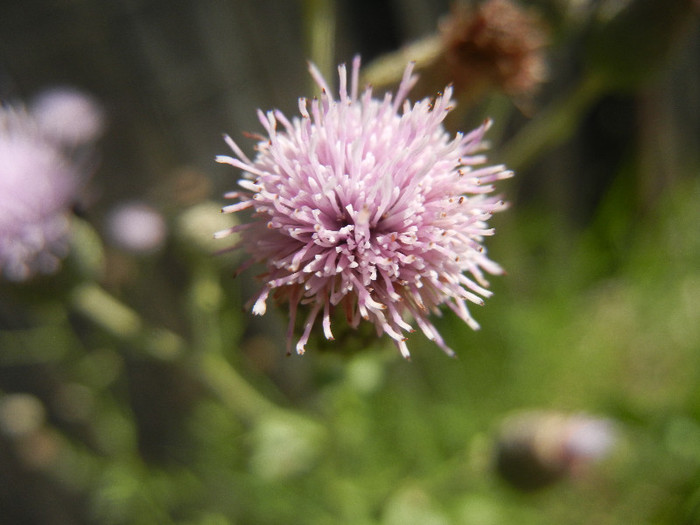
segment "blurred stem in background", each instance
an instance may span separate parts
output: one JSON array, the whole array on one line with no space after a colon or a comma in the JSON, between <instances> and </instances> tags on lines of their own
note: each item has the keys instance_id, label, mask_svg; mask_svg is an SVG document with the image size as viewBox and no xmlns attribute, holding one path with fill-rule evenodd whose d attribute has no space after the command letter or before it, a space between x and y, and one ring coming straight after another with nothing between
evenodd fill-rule
<instances>
[{"instance_id":1,"label":"blurred stem in background","mask_svg":"<svg viewBox=\"0 0 700 525\"><path fill-rule=\"evenodd\" d=\"M542 111L505 145L503 153L503 159L508 166L515 170L521 170L527 168L546 151L564 142L571 137L580 123L582 117L594 101L603 94L606 87L601 78L596 76L587 76L571 92L560 99L552 103Z\"/></svg>"},{"instance_id":2,"label":"blurred stem in background","mask_svg":"<svg viewBox=\"0 0 700 525\"><path fill-rule=\"evenodd\" d=\"M91 282L78 285L71 295L73 309L113 336L146 352L148 356L159 360L178 361L185 367L191 369L203 384L229 409L238 417L249 423L254 422L257 417L281 409L263 396L240 375L226 360L222 353L218 311L211 311L219 305L210 299L219 295L218 284L214 282L212 272L200 272L196 275L191 295L194 321L194 353L187 346L187 342L178 335L166 329L148 326L138 313L118 300L97 284Z\"/></svg>"},{"instance_id":3,"label":"blurred stem in background","mask_svg":"<svg viewBox=\"0 0 700 525\"><path fill-rule=\"evenodd\" d=\"M690 0L672 0L668 2L659 2L655 0L634 0L605 20L605 9L600 9L599 19L588 37L584 56L586 71L578 86L543 110L506 145L504 156L506 163L514 170L526 168L543 153L569 139L581 122L581 118L594 102L606 93L615 92L631 93L643 87L668 61L669 56L686 32L698 10L697 4Z\"/></svg>"},{"instance_id":4,"label":"blurred stem in background","mask_svg":"<svg viewBox=\"0 0 700 525\"><path fill-rule=\"evenodd\" d=\"M336 8L334 0L303 0L303 17L305 26L304 31L306 38L307 55L310 61L314 63L326 79L332 78L335 65L335 46ZM319 86L310 78L310 85L313 92L318 94Z\"/></svg>"},{"instance_id":5,"label":"blurred stem in background","mask_svg":"<svg viewBox=\"0 0 700 525\"><path fill-rule=\"evenodd\" d=\"M597 100L609 93L633 93L644 86L668 61L669 56L692 23L698 7L692 0L672 0L666 3L653 0L633 0L616 10L611 8L612 2L601 4L584 45L584 71L577 85L544 108L510 140L504 146L503 161L515 171L527 168L544 153L572 138L583 118ZM502 91L510 95L507 82L493 82L494 71L483 71L477 67L481 62L509 64L509 70L525 72L532 68L530 90L536 85L539 78L536 57L543 44L544 32L535 21L528 18L506 2L492 2L495 12L467 13L461 21L457 19L453 33L432 35L384 56L364 69L362 78L374 86L388 86L398 84L406 61L413 60L417 63L416 72L424 77L414 91L414 95L431 96L446 83L465 84L463 77L468 79L461 92L457 88L456 97L463 113L488 91ZM499 42L499 30L514 34L523 30L520 40ZM503 27L498 24L505 14L519 17L517 25ZM522 48L515 58L508 55L510 48L517 44ZM532 25L529 34L521 28L528 23ZM479 41L490 37L490 48ZM491 27L492 35L482 27ZM450 56L456 51L458 60Z\"/></svg>"},{"instance_id":6,"label":"blurred stem in background","mask_svg":"<svg viewBox=\"0 0 700 525\"><path fill-rule=\"evenodd\" d=\"M215 268L210 264L204 262L195 269L190 294L191 323L193 331L193 353L190 357L198 376L209 389L233 412L250 423L262 414L271 412L277 407L263 396L239 374L224 357L223 350L221 311L223 292L220 287Z\"/></svg>"},{"instance_id":7,"label":"blurred stem in background","mask_svg":"<svg viewBox=\"0 0 700 525\"><path fill-rule=\"evenodd\" d=\"M97 284L90 282L79 284L71 293L71 305L73 309L113 336L123 341L128 342L145 351L148 356L161 360L172 360L182 356L186 345L180 336L168 330L155 328L147 326L138 313L118 300Z\"/></svg>"}]
</instances>

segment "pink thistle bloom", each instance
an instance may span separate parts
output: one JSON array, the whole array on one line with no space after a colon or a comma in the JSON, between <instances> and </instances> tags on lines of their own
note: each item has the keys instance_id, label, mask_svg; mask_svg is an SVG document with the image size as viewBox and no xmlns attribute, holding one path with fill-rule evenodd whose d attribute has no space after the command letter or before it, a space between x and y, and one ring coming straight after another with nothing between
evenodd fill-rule
<instances>
[{"instance_id":1,"label":"pink thistle bloom","mask_svg":"<svg viewBox=\"0 0 700 525\"><path fill-rule=\"evenodd\" d=\"M226 213L252 209L253 221L215 234L217 238L240 232L240 242L230 249L243 248L252 256L246 267L258 262L266 264L265 285L254 300L253 314L264 315L269 294L289 302L290 319L287 339L291 342L298 305L308 305L309 312L295 350L302 355L316 319L320 316L325 337L332 340L331 317L336 306L344 310L350 325L356 328L363 319L374 324L378 335L388 334L405 358L409 357L405 333L413 331L410 320L449 355L454 355L428 317L444 303L472 328L479 328L467 309L467 302L481 304L490 294L484 272L499 274L502 269L487 257L481 241L494 233L485 221L507 206L501 199L487 195L493 191L492 183L513 175L502 166L485 166L483 135L490 125L489 121L466 135L449 136L442 123L452 106L450 85L435 100L425 99L413 104L405 98L417 79L412 75L413 63L407 66L396 95L387 94L381 99L373 98L371 88L358 95L360 57L353 62L349 91L346 66L339 66L339 99L335 99L319 71L312 64L309 71L322 90L320 100L299 99L300 116L289 120L279 111L257 112L269 138L258 142L255 160L251 160L231 138L225 137L235 156L218 156L217 161L244 170L239 190L225 195L238 201L222 209Z\"/></svg>"},{"instance_id":2,"label":"pink thistle bloom","mask_svg":"<svg viewBox=\"0 0 700 525\"><path fill-rule=\"evenodd\" d=\"M45 138L32 116L21 109L0 106L0 272L7 280L22 281L38 273L52 273L58 268L60 259L68 252L68 241L70 208L74 201L80 183L80 174L76 168L53 143Z\"/></svg>"}]
</instances>

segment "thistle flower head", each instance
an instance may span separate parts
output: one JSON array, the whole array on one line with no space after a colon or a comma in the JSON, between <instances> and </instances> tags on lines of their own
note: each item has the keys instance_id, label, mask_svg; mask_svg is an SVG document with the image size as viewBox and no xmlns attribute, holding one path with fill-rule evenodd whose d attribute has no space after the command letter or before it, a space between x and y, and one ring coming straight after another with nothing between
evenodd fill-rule
<instances>
[{"instance_id":1,"label":"thistle flower head","mask_svg":"<svg viewBox=\"0 0 700 525\"><path fill-rule=\"evenodd\" d=\"M405 357L409 357L405 333L414 331L410 323L412 318L423 333L449 354L453 354L428 317L444 303L473 328L479 327L468 311L467 302L481 304L489 293L483 272L500 273L500 267L487 258L481 240L494 232L486 223L493 213L505 209L504 201L490 195L493 182L511 175L503 166L485 166L483 135L489 126L488 122L468 134L451 137L441 124L452 106L450 86L434 100L425 99L413 104L405 98L416 80L409 63L396 94L374 99L370 88L359 94L359 56L353 63L349 84L345 65L339 66L339 98L335 98L317 69L312 64L309 71L323 92L318 100L299 99L300 116L289 120L279 111L257 113L268 136L257 144L257 155L251 160L232 139L225 137L235 156L220 156L217 160L243 170L240 189L226 195L238 202L223 208L224 212L252 211L252 221L215 234L220 238L239 231L241 241L232 248L243 247L250 255L249 263L265 264L265 285L254 300L253 313L264 315L269 294L289 303L290 320L288 338L291 342L298 306L309 307L296 350L303 353L315 321L320 317L325 338L332 339L331 320L336 309L344 311L350 326L357 327L362 320L373 323L379 336L387 333Z\"/></svg>"},{"instance_id":2,"label":"thistle flower head","mask_svg":"<svg viewBox=\"0 0 700 525\"><path fill-rule=\"evenodd\" d=\"M21 281L36 273L51 273L58 267L59 259L67 252L68 213L78 186L78 177L75 169L54 144L46 140L32 116L21 109L0 106L0 273L10 280Z\"/></svg>"}]
</instances>

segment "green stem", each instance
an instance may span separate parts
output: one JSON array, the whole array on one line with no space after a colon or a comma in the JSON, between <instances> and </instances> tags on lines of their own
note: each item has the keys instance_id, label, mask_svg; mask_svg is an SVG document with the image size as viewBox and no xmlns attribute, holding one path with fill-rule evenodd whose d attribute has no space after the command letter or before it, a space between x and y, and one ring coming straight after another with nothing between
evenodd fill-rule
<instances>
[{"instance_id":1,"label":"green stem","mask_svg":"<svg viewBox=\"0 0 700 525\"><path fill-rule=\"evenodd\" d=\"M186 345L182 338L169 330L147 326L136 311L124 304L95 283L89 282L76 286L71 295L71 304L74 309L115 337L129 342L145 350L149 356L164 360L170 360L183 356Z\"/></svg>"},{"instance_id":2,"label":"green stem","mask_svg":"<svg viewBox=\"0 0 700 525\"><path fill-rule=\"evenodd\" d=\"M303 0L305 30L308 56L327 80L332 79L335 62L335 29L336 25L335 14L335 2L331 0ZM318 92L318 86L312 82L312 89Z\"/></svg>"},{"instance_id":3,"label":"green stem","mask_svg":"<svg viewBox=\"0 0 700 525\"><path fill-rule=\"evenodd\" d=\"M95 283L85 283L76 287L71 296L72 306L76 311L118 339L127 341L144 350L150 356L162 360L173 360L178 359L193 372L223 404L239 417L247 421L251 422L264 413L280 409L262 395L252 386L229 364L221 353L215 337L207 337L207 342L196 355L186 351L187 344L180 336L166 329L149 327L136 312Z\"/></svg>"},{"instance_id":4,"label":"green stem","mask_svg":"<svg viewBox=\"0 0 700 525\"><path fill-rule=\"evenodd\" d=\"M262 413L277 409L275 405L263 396L238 373L223 356L223 342L221 330L221 308L223 295L217 275L210 265L202 263L194 270L190 295L190 313L193 330L193 347L195 351L192 357L192 363L204 384L231 410L245 420L253 420Z\"/></svg>"},{"instance_id":5,"label":"green stem","mask_svg":"<svg viewBox=\"0 0 700 525\"><path fill-rule=\"evenodd\" d=\"M527 168L543 152L567 140L574 132L581 115L600 94L604 87L604 83L598 77L588 76L566 97L553 103L525 126L519 132L504 148L504 156L505 164L516 170Z\"/></svg>"},{"instance_id":6,"label":"green stem","mask_svg":"<svg viewBox=\"0 0 700 525\"><path fill-rule=\"evenodd\" d=\"M240 375L225 359L221 354L206 353L193 361L199 376L205 385L218 397L220 401L234 413L246 421L253 421L263 414L281 409L263 396Z\"/></svg>"}]
</instances>

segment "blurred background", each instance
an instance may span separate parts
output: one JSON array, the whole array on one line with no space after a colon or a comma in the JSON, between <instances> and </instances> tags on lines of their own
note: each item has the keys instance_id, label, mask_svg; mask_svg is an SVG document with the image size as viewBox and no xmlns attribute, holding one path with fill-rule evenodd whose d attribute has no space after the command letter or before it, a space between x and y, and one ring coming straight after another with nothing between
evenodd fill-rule
<instances>
[{"instance_id":1,"label":"blurred background","mask_svg":"<svg viewBox=\"0 0 700 525\"><path fill-rule=\"evenodd\" d=\"M53 272L0 281L0 524L479 524L700 524L700 5L692 0L565 0L453 2L439 0L203 0L34 0L3 5L0 21L0 97L5 107L25 105L38 120L47 90L74 88L90 97L89 112L60 117L62 137L94 118L101 131L89 143L60 150L80 172L81 186L69 203L70 243ZM316 92L306 69L310 59L334 82L334 67L361 53L365 77L379 91L395 88L407 60L415 60L422 79L411 98L430 96L453 82L459 106L446 124L452 132L474 129L487 117L494 118L489 159L515 169L516 177L498 186L511 207L492 221L498 233L487 241L490 256L508 272L491 279L494 296L471 311L483 328L475 333L449 312L435 323L458 357L454 360L417 334L409 339L413 361L404 361L390 341L352 332L330 344L318 333L306 355L285 357L285 307L254 318L243 306L259 285L253 269L234 279L240 254L212 255L225 246L211 238L232 220L218 211L241 174L213 159L228 152L221 134L228 133L251 155L254 143L245 133L262 133L255 109L279 108L289 116L297 113L297 98Z\"/></svg>"}]
</instances>

